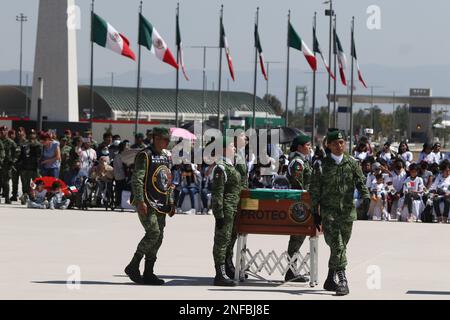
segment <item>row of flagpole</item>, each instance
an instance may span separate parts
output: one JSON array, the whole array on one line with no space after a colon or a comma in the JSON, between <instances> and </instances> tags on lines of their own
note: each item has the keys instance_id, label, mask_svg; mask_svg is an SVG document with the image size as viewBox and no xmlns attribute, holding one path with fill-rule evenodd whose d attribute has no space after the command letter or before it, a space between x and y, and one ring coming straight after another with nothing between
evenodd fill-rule
<instances>
[{"instance_id":1,"label":"row of flagpole","mask_svg":"<svg viewBox=\"0 0 450 320\"><path fill-rule=\"evenodd\" d=\"M324 56L319 44L316 32L317 22L317 13L314 14L313 25L313 51L310 50L291 24L291 11L288 12L287 41L285 123L288 127L289 96L291 48L302 51L313 72L312 137L314 142L315 130L317 56L319 54L328 73L329 82L328 91L328 112L329 118L328 127L336 126L337 116L336 104L337 76L337 65L339 65L340 77L343 85L347 87L347 81L345 76L346 62L345 54L336 31L337 27L336 16L330 0L330 9L328 13L332 22L330 26L330 50L329 55L331 64L332 49L334 54L334 74ZM139 5L138 46L138 63L136 101L135 133L138 132L142 80L141 79L141 60L142 56L141 47L145 46L162 61L176 68L175 124L179 128L179 84L180 80L179 71L181 65L185 79L189 80L185 70L179 21L180 13L180 7L178 3L176 10L176 41L177 51L176 60L172 55L166 43L149 21L143 17L143 0ZM94 75L94 43L108 48L134 60L135 56L129 47L129 40L118 32L108 23L95 14L94 6L95 0L92 0L91 13L91 71L90 87L91 93L90 119L92 127L94 108L94 93L93 89ZM217 117L217 127L220 128L222 71L223 50L225 50L230 75L233 81L235 80L233 64L223 22L224 8L222 4L220 12L219 70ZM259 32L259 6L256 11L254 39L255 55L254 67L253 114L252 128L256 128L256 109L258 62L265 80L268 80ZM352 137L353 129L353 92L354 88L353 69L355 60L358 70L358 77L363 86L367 88L362 76L357 59L354 38L354 16L351 27L351 55L352 59L351 68L350 113L350 132ZM330 104L331 100L331 79L334 79L333 108L333 122L332 120ZM106 39L101 38L104 31ZM350 149L353 144L350 140Z\"/></svg>"}]
</instances>

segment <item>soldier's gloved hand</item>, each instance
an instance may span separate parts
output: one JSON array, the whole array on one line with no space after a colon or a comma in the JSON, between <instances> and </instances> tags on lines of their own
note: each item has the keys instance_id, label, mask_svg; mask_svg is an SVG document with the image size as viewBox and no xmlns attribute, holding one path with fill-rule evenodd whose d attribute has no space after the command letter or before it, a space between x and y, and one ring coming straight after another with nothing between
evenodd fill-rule
<instances>
[{"instance_id":1,"label":"soldier's gloved hand","mask_svg":"<svg viewBox=\"0 0 450 320\"><path fill-rule=\"evenodd\" d=\"M320 232L321 230L322 219L318 212L317 208L313 208L312 212L314 223L318 231Z\"/></svg>"},{"instance_id":2,"label":"soldier's gloved hand","mask_svg":"<svg viewBox=\"0 0 450 320\"><path fill-rule=\"evenodd\" d=\"M220 230L224 227L225 223L225 219L223 218L216 218L216 227L219 231Z\"/></svg>"},{"instance_id":3,"label":"soldier's gloved hand","mask_svg":"<svg viewBox=\"0 0 450 320\"><path fill-rule=\"evenodd\" d=\"M364 198L362 202L361 207L364 212L368 212L368 211L370 207L370 198Z\"/></svg>"}]
</instances>

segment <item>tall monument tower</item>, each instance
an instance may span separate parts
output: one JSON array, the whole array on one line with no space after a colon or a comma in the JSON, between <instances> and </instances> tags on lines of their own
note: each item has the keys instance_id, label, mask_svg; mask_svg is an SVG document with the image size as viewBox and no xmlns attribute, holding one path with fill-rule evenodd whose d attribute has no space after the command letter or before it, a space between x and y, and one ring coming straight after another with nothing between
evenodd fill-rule
<instances>
[{"instance_id":1,"label":"tall monument tower","mask_svg":"<svg viewBox=\"0 0 450 320\"><path fill-rule=\"evenodd\" d=\"M39 87L38 78L43 78L44 84L44 98L42 106L42 116L49 121L56 121L79 122L78 93L77 57L76 48L76 28L68 28L68 9L75 5L75 0L40 0L39 5L39 12L35 58L31 115L31 120L37 120L37 116L38 110L37 103L39 92Z\"/></svg>"}]
</instances>

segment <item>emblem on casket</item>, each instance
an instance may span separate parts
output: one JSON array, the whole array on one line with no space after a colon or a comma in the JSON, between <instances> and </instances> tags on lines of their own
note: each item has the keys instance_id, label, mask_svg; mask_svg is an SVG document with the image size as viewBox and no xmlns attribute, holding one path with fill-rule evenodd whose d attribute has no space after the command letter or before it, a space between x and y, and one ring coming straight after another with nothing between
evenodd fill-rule
<instances>
[{"instance_id":1,"label":"emblem on casket","mask_svg":"<svg viewBox=\"0 0 450 320\"><path fill-rule=\"evenodd\" d=\"M305 204L301 202L298 202L294 204L289 208L289 215L291 219L295 222L300 224L303 223L309 218L310 214L308 209L305 205Z\"/></svg>"}]
</instances>

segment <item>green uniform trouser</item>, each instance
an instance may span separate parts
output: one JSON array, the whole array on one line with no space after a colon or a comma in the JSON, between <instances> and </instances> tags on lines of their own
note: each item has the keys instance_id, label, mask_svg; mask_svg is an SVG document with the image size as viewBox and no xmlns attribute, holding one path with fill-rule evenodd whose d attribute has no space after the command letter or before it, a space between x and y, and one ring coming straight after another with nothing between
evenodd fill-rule
<instances>
[{"instance_id":1,"label":"green uniform trouser","mask_svg":"<svg viewBox=\"0 0 450 320\"><path fill-rule=\"evenodd\" d=\"M288 253L291 257L300 250L300 248L306 238L306 236L290 236L290 238L288 246Z\"/></svg>"},{"instance_id":2,"label":"green uniform trouser","mask_svg":"<svg viewBox=\"0 0 450 320\"><path fill-rule=\"evenodd\" d=\"M161 246L163 240L164 234L164 230L166 223L166 215L157 212L152 208L148 208L148 214L144 216L138 213L139 218L141 223L145 230L145 235L138 245L136 253L142 256L146 255L145 256L146 260L152 261L156 261L158 251Z\"/></svg>"},{"instance_id":3,"label":"green uniform trouser","mask_svg":"<svg viewBox=\"0 0 450 320\"><path fill-rule=\"evenodd\" d=\"M232 259L233 257L233 251L235 244L237 240L237 234L236 225L237 213L236 211L235 216L233 223L231 234L230 241L227 247L226 254L226 258L228 258Z\"/></svg>"},{"instance_id":4,"label":"green uniform trouser","mask_svg":"<svg viewBox=\"0 0 450 320\"><path fill-rule=\"evenodd\" d=\"M233 231L236 232L234 227L235 223L235 212L233 211L231 212L224 210L224 226L219 230L216 225L214 239L213 254L215 265L224 265L225 261L231 242ZM231 245L231 255L232 253L232 247Z\"/></svg>"},{"instance_id":5,"label":"green uniform trouser","mask_svg":"<svg viewBox=\"0 0 450 320\"><path fill-rule=\"evenodd\" d=\"M350 219L344 219L336 218L335 214L331 214L323 209L321 212L322 220L322 224L325 241L330 248L330 257L328 265L329 269L334 270L345 270L347 264L346 249L352 233L353 221ZM346 216L350 217L350 212Z\"/></svg>"},{"instance_id":6,"label":"green uniform trouser","mask_svg":"<svg viewBox=\"0 0 450 320\"><path fill-rule=\"evenodd\" d=\"M5 199L9 200L9 196L10 190L9 180L11 179L12 172L11 167L7 166L5 167L3 167L0 171L0 176L1 174L0 180L3 193L4 194L2 194Z\"/></svg>"},{"instance_id":7,"label":"green uniform trouser","mask_svg":"<svg viewBox=\"0 0 450 320\"><path fill-rule=\"evenodd\" d=\"M18 197L18 185L20 173L18 169L14 170L12 170L12 196Z\"/></svg>"},{"instance_id":8,"label":"green uniform trouser","mask_svg":"<svg viewBox=\"0 0 450 320\"><path fill-rule=\"evenodd\" d=\"M38 170L36 169L34 170L23 170L20 177L21 177L22 189L23 193L25 194L29 194L30 184L31 181L34 180L39 177Z\"/></svg>"}]
</instances>

